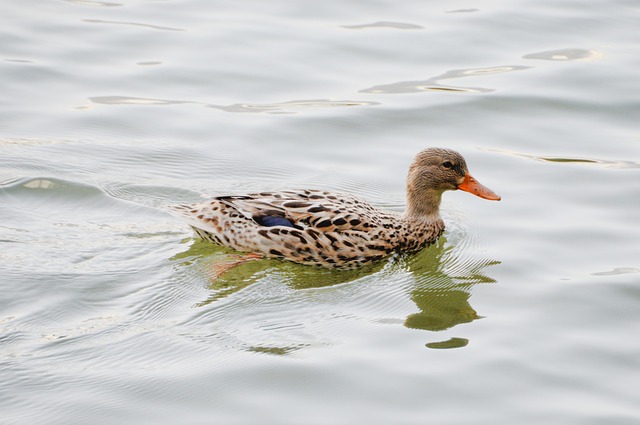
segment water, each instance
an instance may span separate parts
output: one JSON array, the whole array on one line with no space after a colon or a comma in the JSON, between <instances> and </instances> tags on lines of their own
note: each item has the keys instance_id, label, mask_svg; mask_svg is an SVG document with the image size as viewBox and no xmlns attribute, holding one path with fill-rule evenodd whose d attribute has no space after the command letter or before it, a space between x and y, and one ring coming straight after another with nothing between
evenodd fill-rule
<instances>
[{"instance_id":1,"label":"water","mask_svg":"<svg viewBox=\"0 0 640 425\"><path fill-rule=\"evenodd\" d=\"M272 2L34 0L4 3L0 56L0 380L2 423L335 423L637 424L640 420L640 228L640 154L639 131L640 6L636 1L400 2ZM211 266L232 254L196 241L187 227L163 210L168 204L201 200L201 195L306 187L347 191L390 209L403 210L405 171L414 154L427 146L451 147L464 153L473 175L504 198L496 204L458 192L445 194L443 214L449 228L438 244L419 254L348 273L318 271L275 261L251 262L214 281Z\"/></svg>"}]
</instances>

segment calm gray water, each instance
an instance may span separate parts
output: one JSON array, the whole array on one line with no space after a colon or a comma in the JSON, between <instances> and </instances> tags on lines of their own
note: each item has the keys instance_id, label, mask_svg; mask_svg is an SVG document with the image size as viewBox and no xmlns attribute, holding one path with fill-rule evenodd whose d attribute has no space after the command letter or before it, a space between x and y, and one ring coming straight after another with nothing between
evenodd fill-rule
<instances>
[{"instance_id":1,"label":"calm gray water","mask_svg":"<svg viewBox=\"0 0 640 425\"><path fill-rule=\"evenodd\" d=\"M405 1L301 2L292 0L228 2L205 0L29 0L2 2L0 36L0 413L5 424L145 423L304 424L640 424L640 184L640 4L637 0ZM404 176L414 154L427 146L452 147L464 154L475 177L504 197L499 204L458 192L445 194L442 213L449 227L440 243L420 253L349 273L320 271L277 261L250 262L215 281L211 266L229 258L229 252L195 240L188 227L164 211L167 204L202 200L202 195L307 187L351 192L378 205L401 211L404 205Z\"/></svg>"}]
</instances>

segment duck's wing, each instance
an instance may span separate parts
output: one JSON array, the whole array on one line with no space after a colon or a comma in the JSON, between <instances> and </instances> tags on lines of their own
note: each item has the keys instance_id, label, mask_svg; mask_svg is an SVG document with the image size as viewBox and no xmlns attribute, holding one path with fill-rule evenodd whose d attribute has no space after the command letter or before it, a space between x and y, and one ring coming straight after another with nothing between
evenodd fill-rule
<instances>
[{"instance_id":1,"label":"duck's wing","mask_svg":"<svg viewBox=\"0 0 640 425\"><path fill-rule=\"evenodd\" d=\"M258 225L267 227L282 226L303 229L313 229L320 232L342 232L350 230L367 232L371 229L384 225L385 219L392 218L390 214L382 211L351 195L310 190L301 190L297 191L264 192L238 196L217 196L210 201L198 204L177 206L172 209L180 215L188 218L191 225L204 221L220 208L226 210L226 215L235 213L253 221Z\"/></svg>"},{"instance_id":2,"label":"duck's wing","mask_svg":"<svg viewBox=\"0 0 640 425\"><path fill-rule=\"evenodd\" d=\"M228 205L232 205L241 213L262 225L269 226L268 221L273 220L286 219L291 223L291 227L314 229L321 232L365 231L380 226L383 220L390 217L388 213L384 212L357 198L352 195L345 194L308 190L253 194L243 197L223 197L219 199Z\"/></svg>"}]
</instances>

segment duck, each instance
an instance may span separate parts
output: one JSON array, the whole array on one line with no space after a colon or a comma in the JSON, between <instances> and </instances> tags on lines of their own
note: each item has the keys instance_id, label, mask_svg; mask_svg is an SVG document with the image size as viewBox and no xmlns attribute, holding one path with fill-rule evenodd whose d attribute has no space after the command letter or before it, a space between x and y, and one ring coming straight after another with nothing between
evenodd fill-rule
<instances>
[{"instance_id":1,"label":"duck","mask_svg":"<svg viewBox=\"0 0 640 425\"><path fill-rule=\"evenodd\" d=\"M427 148L418 153L409 167L406 182L406 210L402 213L381 209L351 194L314 189L283 190L236 195L217 196L200 203L170 206L170 211L185 220L199 238L217 245L225 246L245 255L239 262L265 258L286 260L305 265L337 269L353 269L382 260L396 253L413 253L433 244L444 232L445 224L440 215L441 198L445 191L462 190L484 199L498 201L502 198L480 183L469 173L466 162L462 155L454 150L442 148Z\"/></svg>"}]
</instances>

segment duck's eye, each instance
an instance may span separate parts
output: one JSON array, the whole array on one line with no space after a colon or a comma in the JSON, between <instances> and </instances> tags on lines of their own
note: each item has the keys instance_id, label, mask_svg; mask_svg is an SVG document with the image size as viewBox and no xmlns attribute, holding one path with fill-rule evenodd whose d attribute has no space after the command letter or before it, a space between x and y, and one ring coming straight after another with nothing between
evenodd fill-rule
<instances>
[{"instance_id":1,"label":"duck's eye","mask_svg":"<svg viewBox=\"0 0 640 425\"><path fill-rule=\"evenodd\" d=\"M448 169L451 169L453 166L452 162L448 161L446 161L441 165L444 167Z\"/></svg>"}]
</instances>

